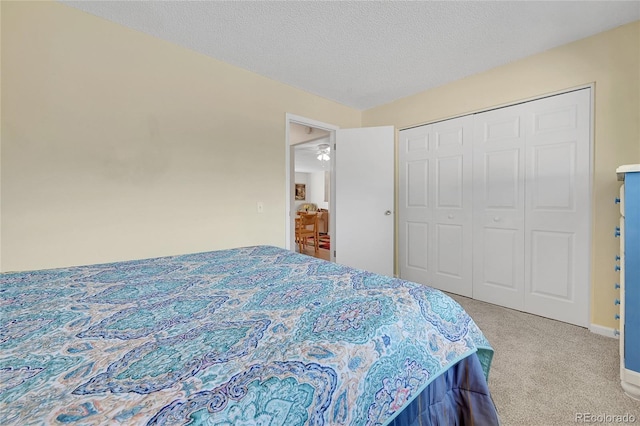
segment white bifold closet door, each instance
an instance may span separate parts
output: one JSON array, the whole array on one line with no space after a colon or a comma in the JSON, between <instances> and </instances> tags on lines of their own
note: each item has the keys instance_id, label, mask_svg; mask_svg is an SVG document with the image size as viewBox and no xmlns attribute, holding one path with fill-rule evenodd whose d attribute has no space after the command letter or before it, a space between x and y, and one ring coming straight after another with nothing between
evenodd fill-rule
<instances>
[{"instance_id":1,"label":"white bifold closet door","mask_svg":"<svg viewBox=\"0 0 640 426\"><path fill-rule=\"evenodd\" d=\"M528 104L527 114L529 118L526 139L525 252L525 311L583 326L589 326L590 254L590 180L590 139L591 125L590 88L558 96L542 99Z\"/></svg>"},{"instance_id":2,"label":"white bifold closet door","mask_svg":"<svg viewBox=\"0 0 640 426\"><path fill-rule=\"evenodd\" d=\"M590 112L590 89L586 89L475 115L474 124L474 259L473 298L583 326L588 326L589 246Z\"/></svg>"},{"instance_id":3,"label":"white bifold closet door","mask_svg":"<svg viewBox=\"0 0 640 426\"><path fill-rule=\"evenodd\" d=\"M526 104L476 114L474 121L473 176L474 209L473 232L473 298L520 310L524 310L525 252L525 115Z\"/></svg>"},{"instance_id":4,"label":"white bifold closet door","mask_svg":"<svg viewBox=\"0 0 640 426\"><path fill-rule=\"evenodd\" d=\"M399 258L401 277L455 293L535 314L583 326L588 326L589 258L590 170L590 88L455 119L449 121L470 123L471 152L467 154L472 160L471 179L462 179L464 189L457 188L448 198L439 193L436 174L423 171L418 154L423 135L429 138L432 132L430 126L445 126L444 122L401 131L399 146L400 189L399 196ZM467 194L473 204L465 204L463 209L447 211L443 219L471 216L471 253L460 258L465 264L459 267L460 271L472 270L471 279L451 285L437 270L433 259L442 243L436 233L437 198L453 200L459 194ZM423 218L430 218L432 227L425 226ZM443 175L457 173L457 167L453 167ZM426 205L420 209L415 208L422 203ZM464 246L458 252L466 253Z\"/></svg>"},{"instance_id":5,"label":"white bifold closet door","mask_svg":"<svg viewBox=\"0 0 640 426\"><path fill-rule=\"evenodd\" d=\"M471 190L472 166L471 158L472 140L472 116L467 116L401 131L399 149L399 197L400 213L399 246L400 272L403 279L429 284L434 287L470 297L472 293L472 195Z\"/></svg>"}]
</instances>

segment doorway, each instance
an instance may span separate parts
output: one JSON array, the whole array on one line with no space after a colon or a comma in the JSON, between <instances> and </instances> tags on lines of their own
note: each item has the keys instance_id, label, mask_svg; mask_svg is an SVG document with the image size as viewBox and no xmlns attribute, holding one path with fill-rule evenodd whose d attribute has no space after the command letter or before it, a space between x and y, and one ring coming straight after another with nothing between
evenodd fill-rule
<instances>
[{"instance_id":1,"label":"doorway","mask_svg":"<svg viewBox=\"0 0 640 426\"><path fill-rule=\"evenodd\" d=\"M286 203L288 207L285 230L286 248L290 250L294 247L296 206L295 201L295 175L294 162L296 145L291 143L290 132L291 123L329 131L329 144L334 154L330 156L329 209L330 260L344 265L393 277L394 267L394 126L386 126L345 129L286 113L286 147L285 151L286 175Z\"/></svg>"},{"instance_id":2,"label":"doorway","mask_svg":"<svg viewBox=\"0 0 640 426\"><path fill-rule=\"evenodd\" d=\"M300 252L295 236L295 221L299 210L314 211L318 215L319 250L315 252L315 243L312 239L303 245L302 253L330 261L335 261L334 252L331 245L336 240L331 236L335 236L334 218L334 190L335 186L334 171L335 158L332 154L337 126L298 116L286 114L286 130L287 198L288 213L286 217L286 249Z\"/></svg>"},{"instance_id":3,"label":"doorway","mask_svg":"<svg viewBox=\"0 0 640 426\"><path fill-rule=\"evenodd\" d=\"M292 145L292 158L294 165L294 206L295 222L301 220L301 215L310 215L310 221L315 223L304 228L315 233L302 239L297 235L298 227L296 226L296 238L295 251L325 260L330 260L331 236L329 229L331 217L330 208L331 159L332 153L329 131L296 123L290 123L290 141Z\"/></svg>"}]
</instances>

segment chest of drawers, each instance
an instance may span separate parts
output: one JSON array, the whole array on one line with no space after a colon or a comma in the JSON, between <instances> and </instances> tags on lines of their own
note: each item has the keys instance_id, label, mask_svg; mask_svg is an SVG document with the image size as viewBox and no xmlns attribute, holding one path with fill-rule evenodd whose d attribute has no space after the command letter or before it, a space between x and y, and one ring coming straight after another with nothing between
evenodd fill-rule
<instances>
[{"instance_id":1,"label":"chest of drawers","mask_svg":"<svg viewBox=\"0 0 640 426\"><path fill-rule=\"evenodd\" d=\"M618 200L620 204L620 223L615 232L616 236L620 238L620 253L616 260L620 263L615 266L620 272L620 297L616 302L620 304L620 364L621 384L626 394L633 398L640 400L640 164L621 166L617 169L618 180L624 181L620 189L620 196Z\"/></svg>"}]
</instances>

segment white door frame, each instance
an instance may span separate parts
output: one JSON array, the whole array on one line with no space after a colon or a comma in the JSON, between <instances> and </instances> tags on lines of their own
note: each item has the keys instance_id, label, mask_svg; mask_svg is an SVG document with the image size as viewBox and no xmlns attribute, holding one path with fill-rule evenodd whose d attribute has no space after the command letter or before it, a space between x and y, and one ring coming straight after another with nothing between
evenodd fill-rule
<instances>
[{"instance_id":1,"label":"white door frame","mask_svg":"<svg viewBox=\"0 0 640 426\"><path fill-rule=\"evenodd\" d=\"M286 167L285 188L285 203L286 207L285 224L285 247L288 251L295 247L294 236L292 230L294 226L294 219L295 201L293 196L295 189L295 165L293 153L296 145L290 143L290 125L294 123L310 127L318 128L329 132L329 145L335 147L335 131L340 128L334 125L307 118L289 113L285 113L285 163ZM330 260L335 261L334 255L335 239L335 201L335 155L331 155L330 166L329 232L332 239L330 254Z\"/></svg>"}]
</instances>

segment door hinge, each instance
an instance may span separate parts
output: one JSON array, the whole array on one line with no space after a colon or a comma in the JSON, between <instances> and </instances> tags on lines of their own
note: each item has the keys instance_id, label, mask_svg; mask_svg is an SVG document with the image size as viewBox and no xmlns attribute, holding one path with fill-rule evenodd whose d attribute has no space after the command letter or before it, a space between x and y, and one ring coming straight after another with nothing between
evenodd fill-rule
<instances>
[{"instance_id":1,"label":"door hinge","mask_svg":"<svg viewBox=\"0 0 640 426\"><path fill-rule=\"evenodd\" d=\"M333 255L335 259L336 256L336 251L334 249Z\"/></svg>"}]
</instances>

